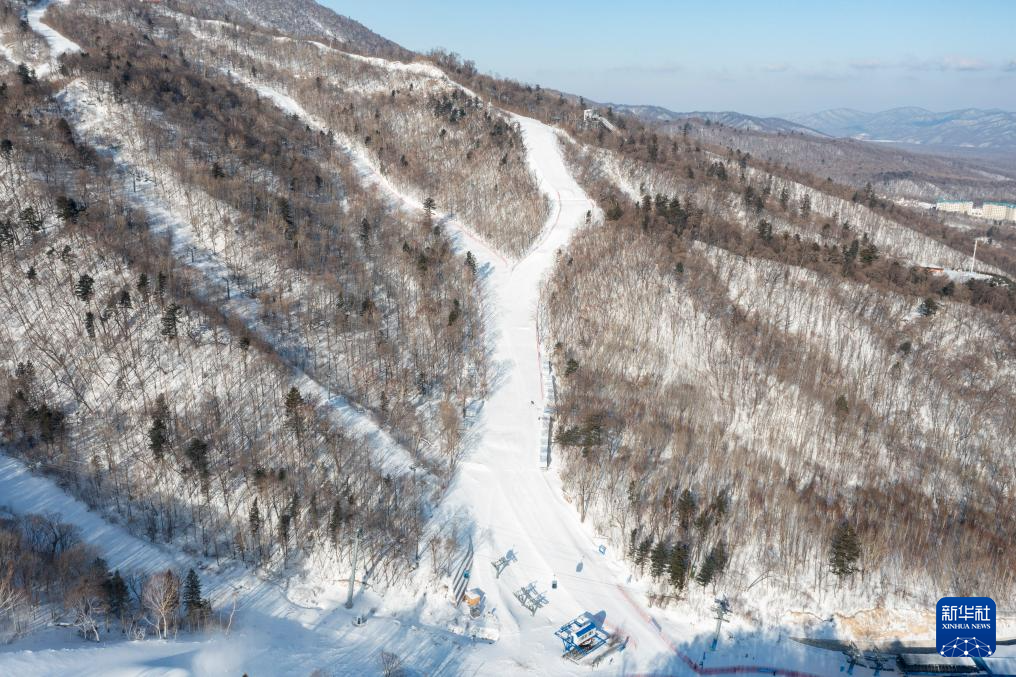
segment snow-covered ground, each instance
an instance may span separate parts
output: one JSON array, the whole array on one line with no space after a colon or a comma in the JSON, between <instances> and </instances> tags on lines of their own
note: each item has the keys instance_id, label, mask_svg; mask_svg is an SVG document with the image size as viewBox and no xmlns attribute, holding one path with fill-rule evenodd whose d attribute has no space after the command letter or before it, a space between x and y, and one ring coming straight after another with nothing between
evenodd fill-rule
<instances>
[{"instance_id":1,"label":"snow-covered ground","mask_svg":"<svg viewBox=\"0 0 1016 677\"><path fill-rule=\"evenodd\" d=\"M589 668L564 661L554 630L582 612L605 613L605 626L631 637L626 650L598 668L600 674L686 675L703 673L700 662L714 674L756 671L771 665L770 674L837 675L844 664L841 655L792 643L783 631L758 632L736 619L724 629L718 651L708 652L713 623L706 611L696 617L648 607L644 592L616 551L599 552L601 542L565 498L555 468L544 469L540 461L546 423L546 347L542 346L537 315L541 283L573 233L596 208L567 169L560 148L560 132L536 120L517 116L532 168L552 205L551 216L535 246L513 266L452 217L444 220L480 263L490 301L497 383L478 417L470 455L464 460L432 527L458 521L471 533L475 554L469 584L487 593L486 607L499 619L500 639L496 644L472 643L442 629L451 611L448 600L405 593L381 600L360 589L356 611L372 613L365 627L354 627L342 606L344 585L326 574L311 582L261 580L237 568L205 571L221 606L225 590L235 590L241 605L235 634L201 640L188 636L172 642L116 642L98 648L67 639L56 645L9 646L0 651L0 674L44 675L55 674L137 675L302 674L319 669L330 675L379 674L378 655L382 649L401 655L414 674L441 675L586 674ZM19 511L54 512L81 527L86 539L102 549L112 565L143 567L186 566L191 562L137 539L91 513L48 480L32 476L20 463L0 456L0 503ZM346 148L366 179L410 209L419 209L419 201L397 192L363 157ZM31 25L46 38L54 55L78 48L41 22L46 3L30 11ZM532 582L549 602L533 616L519 605L512 592ZM257 88L279 107L322 127L296 102L278 91ZM185 237L187 223L174 223L143 190L139 194L163 225ZM515 559L498 578L490 562L511 552ZM225 274L211 256L203 265L211 277Z\"/></svg>"},{"instance_id":2,"label":"snow-covered ground","mask_svg":"<svg viewBox=\"0 0 1016 677\"><path fill-rule=\"evenodd\" d=\"M460 248L473 252L484 271L495 344L493 358L499 378L495 391L480 412L472 453L462 462L449 493L433 520L435 530L445 523L459 521L472 525L475 554L469 585L483 590L500 623L500 640L495 647L477 647L464 661L459 674L488 671L492 674L510 674L523 668L519 656L529 656L550 674L568 674L580 669L556 658L561 645L552 632L581 612L606 612L605 625L630 637L629 648L601 670L608 673L663 670L662 674L689 674L690 655L699 655L710 639L711 619L670 618L647 609L643 592L616 553L599 554L601 539L579 520L576 509L565 499L556 472L540 467L541 447L546 443L545 360L538 325L538 307L541 283L575 230L598 210L567 169L560 148L561 132L538 121L514 115L522 130L530 164L552 204L551 216L534 248L513 266L455 218L445 218L444 224L460 235ZM840 656L778 640L773 648L757 637L749 654L773 656L777 665L822 666L830 673L839 670ZM346 146L362 176L408 209L420 209L419 201L396 190L363 156ZM261 95L312 125L324 127L290 97L262 84L255 86ZM531 582L547 596L549 603L534 616L520 606L512 593ZM511 552L516 559L498 579L490 562ZM447 606L447 600L428 605L431 619L442 615L433 608ZM722 651L705 662L708 666L724 660Z\"/></svg>"},{"instance_id":3,"label":"snow-covered ground","mask_svg":"<svg viewBox=\"0 0 1016 677\"><path fill-rule=\"evenodd\" d=\"M43 21L47 8L53 4L66 4L70 0L41 0L27 11L27 19L31 28L45 39L49 47L50 53L49 63L41 65L35 70L40 77L48 76L55 69L59 58L62 54L73 51L79 52L83 51L81 47L52 28Z\"/></svg>"},{"instance_id":4,"label":"snow-covered ground","mask_svg":"<svg viewBox=\"0 0 1016 677\"><path fill-rule=\"evenodd\" d=\"M62 519L72 522L80 528L83 539L101 550L110 567L114 569L153 571L182 566L188 559L166 549L135 537L88 510L84 504L59 489L49 480L35 475L19 460L0 454L0 506L16 513L59 514Z\"/></svg>"},{"instance_id":5,"label":"snow-covered ground","mask_svg":"<svg viewBox=\"0 0 1016 677\"><path fill-rule=\"evenodd\" d=\"M980 280L985 281L993 279L993 276L978 272L950 269L945 269L944 273L952 282L963 283L973 280Z\"/></svg>"},{"instance_id":6,"label":"snow-covered ground","mask_svg":"<svg viewBox=\"0 0 1016 677\"><path fill-rule=\"evenodd\" d=\"M60 98L76 128L92 144L111 158L121 171L124 178L124 196L148 214L153 232L171 234L173 252L181 261L200 271L206 279L208 288L224 300L226 296L226 282L233 273L217 253L202 245L195 233L193 224L166 205L153 184L145 180L131 182L130 177L136 175L119 148L104 143L105 138L95 130L102 128L106 120L102 106L80 81L74 81L60 93ZM394 474L407 473L414 462L412 455L375 421L371 415L342 395L334 392L294 366L292 383L304 393L328 405L336 422L352 435L362 437L370 443L381 467ZM219 302L224 311L242 320L250 330L282 352L284 342L277 333L259 321L261 302L244 294L232 294L229 299ZM285 102L271 98L280 108Z\"/></svg>"},{"instance_id":7,"label":"snow-covered ground","mask_svg":"<svg viewBox=\"0 0 1016 677\"><path fill-rule=\"evenodd\" d=\"M383 607L383 601L359 583L354 612L342 608L346 590L344 578L336 574L297 586L288 581L259 577L231 561L220 567L211 560L190 557L139 539L93 512L50 479L32 474L21 462L0 453L0 508L20 514L32 513L59 514L60 520L77 526L84 541L99 548L110 567L127 572L151 572L172 568L179 572L191 567L199 571L206 593L217 610L228 613L235 597L238 608L233 633L204 636L183 634L173 641L126 641L116 632L105 632L100 646L83 641L67 628L47 627L0 649L0 675L46 676L51 675L208 675L306 675L316 668L329 675L368 675L378 671L377 655L382 648L399 654L425 674L439 674L469 643L448 633L426 633L409 610L396 616ZM357 627L351 624L353 612L371 616L365 626Z\"/></svg>"},{"instance_id":8,"label":"snow-covered ground","mask_svg":"<svg viewBox=\"0 0 1016 677\"><path fill-rule=\"evenodd\" d=\"M0 56L14 64L17 60L12 49L6 45L0 42Z\"/></svg>"}]
</instances>

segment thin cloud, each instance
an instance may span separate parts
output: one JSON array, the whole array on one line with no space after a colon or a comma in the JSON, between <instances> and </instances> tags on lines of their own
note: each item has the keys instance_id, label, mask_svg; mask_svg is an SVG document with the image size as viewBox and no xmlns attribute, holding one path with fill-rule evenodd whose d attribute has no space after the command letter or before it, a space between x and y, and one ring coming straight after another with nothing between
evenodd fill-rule
<instances>
[{"instance_id":1,"label":"thin cloud","mask_svg":"<svg viewBox=\"0 0 1016 677\"><path fill-rule=\"evenodd\" d=\"M896 61L890 61L878 59L863 59L851 61L849 65L852 69L868 71L881 70L899 70L917 72L937 71L942 72L976 72L992 70L993 65L981 59L963 56L949 55L940 58L928 59L919 59L912 57ZM1002 71L1016 68L1016 61L1009 64L1001 66Z\"/></svg>"},{"instance_id":2,"label":"thin cloud","mask_svg":"<svg viewBox=\"0 0 1016 677\"><path fill-rule=\"evenodd\" d=\"M990 68L989 64L979 59L964 57L946 57L943 61L943 65L947 70L966 71L984 71Z\"/></svg>"},{"instance_id":3,"label":"thin cloud","mask_svg":"<svg viewBox=\"0 0 1016 677\"><path fill-rule=\"evenodd\" d=\"M854 79L856 76L850 74L839 70L813 70L800 73L800 77L807 81L822 82L843 82Z\"/></svg>"},{"instance_id":4,"label":"thin cloud","mask_svg":"<svg viewBox=\"0 0 1016 677\"><path fill-rule=\"evenodd\" d=\"M624 65L614 66L606 69L606 72L625 74L642 74L658 76L663 75L672 75L685 72L685 68L678 64L663 64L661 65Z\"/></svg>"},{"instance_id":5,"label":"thin cloud","mask_svg":"<svg viewBox=\"0 0 1016 677\"><path fill-rule=\"evenodd\" d=\"M908 60L903 66L906 70L921 71L941 71L974 72L988 70L991 66L986 62L977 58L949 55L938 59L922 60Z\"/></svg>"},{"instance_id":6,"label":"thin cloud","mask_svg":"<svg viewBox=\"0 0 1016 677\"><path fill-rule=\"evenodd\" d=\"M850 66L855 69L862 70L877 70L892 67L892 65L884 61L875 59L868 59L850 62Z\"/></svg>"}]
</instances>

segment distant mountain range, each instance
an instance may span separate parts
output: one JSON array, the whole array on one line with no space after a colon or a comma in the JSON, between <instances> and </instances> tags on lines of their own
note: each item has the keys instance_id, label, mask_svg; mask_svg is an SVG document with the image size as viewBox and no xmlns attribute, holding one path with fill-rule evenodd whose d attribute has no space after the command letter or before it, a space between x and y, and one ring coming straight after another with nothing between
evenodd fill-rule
<instances>
[{"instance_id":1,"label":"distant mountain range","mask_svg":"<svg viewBox=\"0 0 1016 677\"><path fill-rule=\"evenodd\" d=\"M843 137L876 142L883 142L944 149L976 149L996 151L1016 151L1016 113L994 109L988 110L971 108L938 113L918 107L902 107L875 113L846 108L832 109L816 113L798 113L777 117L759 117L731 111L710 112L706 111L676 112L659 106L612 104L605 104L617 112L629 113L647 121L675 122L679 120L696 118L742 130L784 134L797 133L819 136Z\"/></svg>"},{"instance_id":2,"label":"distant mountain range","mask_svg":"<svg viewBox=\"0 0 1016 677\"><path fill-rule=\"evenodd\" d=\"M646 105L602 104L618 113L628 113L646 121L671 122L686 119L700 119L742 130L775 133L800 133L819 136L826 136L821 132L806 126L786 119L775 117L758 117L732 111L710 112L703 111L677 112L658 106Z\"/></svg>"},{"instance_id":3,"label":"distant mountain range","mask_svg":"<svg viewBox=\"0 0 1016 677\"><path fill-rule=\"evenodd\" d=\"M875 113L869 113L847 108L833 109L811 114L794 114L786 116L789 120L834 136L919 145L948 147L1016 150L1016 113L994 109L988 110L971 108L944 112L934 112L918 107L902 107Z\"/></svg>"}]
</instances>

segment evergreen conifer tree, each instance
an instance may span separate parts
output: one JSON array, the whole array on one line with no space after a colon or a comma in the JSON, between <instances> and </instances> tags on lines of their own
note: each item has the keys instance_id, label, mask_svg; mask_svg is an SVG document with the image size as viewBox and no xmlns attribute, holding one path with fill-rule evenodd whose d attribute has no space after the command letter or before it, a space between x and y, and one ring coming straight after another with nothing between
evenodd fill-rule
<instances>
[{"instance_id":1,"label":"evergreen conifer tree","mask_svg":"<svg viewBox=\"0 0 1016 677\"><path fill-rule=\"evenodd\" d=\"M168 445L169 440L167 423L162 417L154 417L148 432L149 440L149 448L157 462L164 459L165 450Z\"/></svg>"},{"instance_id":2,"label":"evergreen conifer tree","mask_svg":"<svg viewBox=\"0 0 1016 677\"><path fill-rule=\"evenodd\" d=\"M668 563L670 552L665 543L661 540L655 544L651 552L650 559L650 570L651 576L655 579L659 579L662 575Z\"/></svg>"},{"instance_id":3,"label":"evergreen conifer tree","mask_svg":"<svg viewBox=\"0 0 1016 677\"><path fill-rule=\"evenodd\" d=\"M329 532L334 546L336 544L339 530L344 520L344 516L340 499L337 499L333 507L329 521Z\"/></svg>"},{"instance_id":4,"label":"evergreen conifer tree","mask_svg":"<svg viewBox=\"0 0 1016 677\"><path fill-rule=\"evenodd\" d=\"M918 308L918 313L924 317L929 317L935 314L939 308L939 304L935 299L928 297L922 301Z\"/></svg>"},{"instance_id":5,"label":"evergreen conifer tree","mask_svg":"<svg viewBox=\"0 0 1016 677\"><path fill-rule=\"evenodd\" d=\"M166 274L160 271L157 276L156 285L156 292L159 297L160 301L164 298L168 288L168 278Z\"/></svg>"},{"instance_id":6,"label":"evergreen conifer tree","mask_svg":"<svg viewBox=\"0 0 1016 677\"><path fill-rule=\"evenodd\" d=\"M669 569L669 578L671 586L679 591L683 590L686 584L690 566L690 554L688 545L682 542L677 544L672 550L670 554Z\"/></svg>"},{"instance_id":7,"label":"evergreen conifer tree","mask_svg":"<svg viewBox=\"0 0 1016 677\"><path fill-rule=\"evenodd\" d=\"M844 519L837 527L833 534L831 543L830 564L832 572L840 579L851 575L857 571L857 563L861 554L861 545L860 540L851 524Z\"/></svg>"},{"instance_id":8,"label":"evergreen conifer tree","mask_svg":"<svg viewBox=\"0 0 1016 677\"><path fill-rule=\"evenodd\" d=\"M424 225L429 230L433 225L433 215L436 208L436 202L433 197L428 197L423 201L424 219Z\"/></svg>"},{"instance_id":9,"label":"evergreen conifer tree","mask_svg":"<svg viewBox=\"0 0 1016 677\"><path fill-rule=\"evenodd\" d=\"M201 610L204 605L204 601L202 597L202 591L200 579L193 568L188 571L185 581L182 601L184 606L185 613L189 615Z\"/></svg>"},{"instance_id":10,"label":"evergreen conifer tree","mask_svg":"<svg viewBox=\"0 0 1016 677\"><path fill-rule=\"evenodd\" d=\"M710 550L703 563L696 577L696 581L704 587L711 583L723 573L727 563L727 556L725 544L721 541Z\"/></svg>"},{"instance_id":11,"label":"evergreen conifer tree","mask_svg":"<svg viewBox=\"0 0 1016 677\"><path fill-rule=\"evenodd\" d=\"M303 408L305 402L298 388L294 386L289 390L285 399L285 407L286 427L290 429L299 440L301 437L304 429Z\"/></svg>"},{"instance_id":12,"label":"evergreen conifer tree","mask_svg":"<svg viewBox=\"0 0 1016 677\"><path fill-rule=\"evenodd\" d=\"M638 538L638 528L633 528L630 533L628 548L627 553L628 558L634 562L637 556L638 546L639 543Z\"/></svg>"},{"instance_id":13,"label":"evergreen conifer tree","mask_svg":"<svg viewBox=\"0 0 1016 677\"><path fill-rule=\"evenodd\" d=\"M86 273L79 276L74 288L74 293L77 298L86 303L92 299L94 292L94 279Z\"/></svg>"},{"instance_id":14,"label":"evergreen conifer tree","mask_svg":"<svg viewBox=\"0 0 1016 677\"><path fill-rule=\"evenodd\" d=\"M681 528L685 530L689 529L693 522L696 514L697 508L696 500L690 489L685 489L682 493L678 501L678 518Z\"/></svg>"},{"instance_id":15,"label":"evergreen conifer tree","mask_svg":"<svg viewBox=\"0 0 1016 677\"><path fill-rule=\"evenodd\" d=\"M110 615L116 618L122 618L127 612L130 599L128 589L124 580L117 569L113 574L106 579L103 584L103 588L106 596L107 608Z\"/></svg>"},{"instance_id":16,"label":"evergreen conifer tree","mask_svg":"<svg viewBox=\"0 0 1016 677\"><path fill-rule=\"evenodd\" d=\"M202 482L203 487L207 494L207 484L209 480L208 453L208 444L204 441L196 437L191 439L186 449L186 454L192 470L197 473Z\"/></svg>"},{"instance_id":17,"label":"evergreen conifer tree","mask_svg":"<svg viewBox=\"0 0 1016 677\"><path fill-rule=\"evenodd\" d=\"M644 570L644 566L652 548L653 543L653 539L651 536L647 536L640 542L636 551L635 564L639 569L640 573Z\"/></svg>"},{"instance_id":18,"label":"evergreen conifer tree","mask_svg":"<svg viewBox=\"0 0 1016 677\"><path fill-rule=\"evenodd\" d=\"M259 537L261 526L261 517L257 499L256 497L249 512L249 528L252 536L256 539Z\"/></svg>"},{"instance_id":19,"label":"evergreen conifer tree","mask_svg":"<svg viewBox=\"0 0 1016 677\"><path fill-rule=\"evenodd\" d=\"M161 320L161 334L171 340L176 339L178 334L178 316L180 312L180 308L176 303L171 303L164 310Z\"/></svg>"}]
</instances>

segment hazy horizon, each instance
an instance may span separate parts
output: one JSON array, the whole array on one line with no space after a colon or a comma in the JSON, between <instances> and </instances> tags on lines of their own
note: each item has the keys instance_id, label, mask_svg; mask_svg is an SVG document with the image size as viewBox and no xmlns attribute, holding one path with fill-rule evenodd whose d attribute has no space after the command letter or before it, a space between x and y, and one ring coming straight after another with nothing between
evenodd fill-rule
<instances>
[{"instance_id":1,"label":"hazy horizon","mask_svg":"<svg viewBox=\"0 0 1016 677\"><path fill-rule=\"evenodd\" d=\"M797 2L772 4L729 2L706 7L646 0L620 5L598 1L542 3L524 0L507 5L483 5L449 0L437 6L402 0L323 0L323 4L362 23L382 35L418 52L440 46L475 61L479 70L612 103L661 106L679 111L735 111L768 117L846 107L871 112L913 105L937 112L968 108L1016 110L1016 51L1011 42L1011 28L1016 22L1016 4L988 1L960 5L944 2L853 3L850 7L813 5Z\"/></svg>"}]
</instances>

